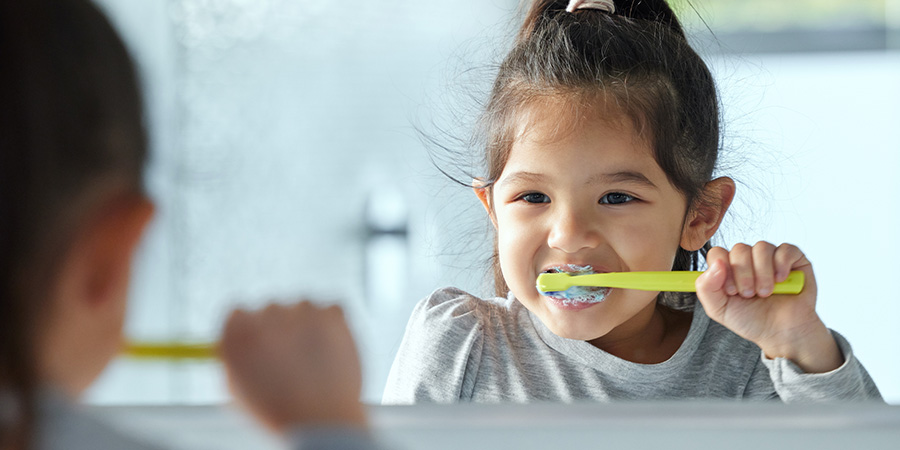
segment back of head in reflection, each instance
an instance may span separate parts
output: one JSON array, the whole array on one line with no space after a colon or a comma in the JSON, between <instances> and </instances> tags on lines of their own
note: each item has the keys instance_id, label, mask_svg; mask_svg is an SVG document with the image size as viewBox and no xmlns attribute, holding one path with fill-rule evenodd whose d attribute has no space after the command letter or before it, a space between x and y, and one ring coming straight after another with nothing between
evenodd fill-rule
<instances>
[{"instance_id":1,"label":"back of head in reflection","mask_svg":"<svg viewBox=\"0 0 900 450\"><path fill-rule=\"evenodd\" d=\"M147 152L140 97L134 69L122 42L99 11L87 0L0 1L0 257L0 447L4 449L147 449L151 447L118 433L77 408L75 402L122 347L121 342L133 256L155 208L143 190L142 176ZM219 349L233 392L259 421L279 433L288 434L293 446L306 448L304 427L318 427L313 436L322 443L338 442L358 448L376 447L366 430L366 416L359 402L361 378L359 363L352 338L338 306L322 308L307 301L289 305L272 305L259 312L237 311L229 319Z\"/></svg>"}]
</instances>

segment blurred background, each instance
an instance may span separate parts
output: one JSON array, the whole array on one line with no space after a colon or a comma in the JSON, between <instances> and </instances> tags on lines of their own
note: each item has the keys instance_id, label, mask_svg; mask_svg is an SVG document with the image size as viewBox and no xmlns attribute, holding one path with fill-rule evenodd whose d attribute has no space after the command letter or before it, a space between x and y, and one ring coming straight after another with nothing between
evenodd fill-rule
<instances>
[{"instance_id":1,"label":"blurred background","mask_svg":"<svg viewBox=\"0 0 900 450\"><path fill-rule=\"evenodd\" d=\"M344 305L364 358L364 401L377 403L412 306L439 286L454 285L480 295L491 293L486 276L490 226L471 191L448 180L432 165L429 139L458 150L492 80L491 74L518 26L519 0L414 1L333 3L297 0L96 0L122 33L137 62L143 82L153 154L147 184L159 213L138 256L127 333L132 340L206 342L215 340L227 312L235 306L254 307L268 301L310 298ZM797 243L814 263L819 286L819 310L827 325L847 336L889 402L900 403L900 302L890 282L900 249L900 52L900 0L753 0L672 1L698 48L718 77L725 114L725 146L720 173L738 180L738 199L716 244L765 241ZM215 362L120 360L115 361L87 396L95 404L207 404L229 400L220 367Z\"/></svg>"}]
</instances>

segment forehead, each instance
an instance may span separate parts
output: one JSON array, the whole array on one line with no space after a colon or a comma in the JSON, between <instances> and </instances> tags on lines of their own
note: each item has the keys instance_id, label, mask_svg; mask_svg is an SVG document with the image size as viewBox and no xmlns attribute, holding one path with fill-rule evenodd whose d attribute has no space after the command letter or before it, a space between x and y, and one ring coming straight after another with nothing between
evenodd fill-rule
<instances>
[{"instance_id":1,"label":"forehead","mask_svg":"<svg viewBox=\"0 0 900 450\"><path fill-rule=\"evenodd\" d=\"M571 133L584 132L584 128L601 124L605 127L633 137L642 146L650 147L652 139L652 130L646 129L644 120L629 113L613 93L595 92L575 92L536 96L525 101L519 105L512 118L513 143L526 139L539 140L550 142L568 137Z\"/></svg>"},{"instance_id":2,"label":"forehead","mask_svg":"<svg viewBox=\"0 0 900 450\"><path fill-rule=\"evenodd\" d=\"M662 172L655 160L649 137L614 101L606 97L592 99L557 97L548 97L524 106L515 119L515 137L512 143L506 165L543 165L546 159L556 160L574 157L595 163L600 162L605 166L623 165L630 169L644 169Z\"/></svg>"}]
</instances>

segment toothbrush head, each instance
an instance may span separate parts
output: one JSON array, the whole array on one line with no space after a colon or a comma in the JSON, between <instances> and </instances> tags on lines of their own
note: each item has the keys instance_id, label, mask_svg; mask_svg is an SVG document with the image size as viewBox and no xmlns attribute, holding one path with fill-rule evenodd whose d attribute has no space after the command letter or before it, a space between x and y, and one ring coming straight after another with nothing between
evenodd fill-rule
<instances>
[{"instance_id":1,"label":"toothbrush head","mask_svg":"<svg viewBox=\"0 0 900 450\"><path fill-rule=\"evenodd\" d=\"M611 291L609 287L584 285L573 281L574 276L593 274L593 270L588 266L577 272L565 272L545 273L539 274L535 285L542 295L551 298L564 305L572 305L590 303L598 303L603 301L607 298Z\"/></svg>"},{"instance_id":2,"label":"toothbrush head","mask_svg":"<svg viewBox=\"0 0 900 450\"><path fill-rule=\"evenodd\" d=\"M538 275L536 283L537 289L546 295L558 292L562 292L567 290L574 285L571 282L571 276L569 273L561 272L555 273L542 273Z\"/></svg>"}]
</instances>

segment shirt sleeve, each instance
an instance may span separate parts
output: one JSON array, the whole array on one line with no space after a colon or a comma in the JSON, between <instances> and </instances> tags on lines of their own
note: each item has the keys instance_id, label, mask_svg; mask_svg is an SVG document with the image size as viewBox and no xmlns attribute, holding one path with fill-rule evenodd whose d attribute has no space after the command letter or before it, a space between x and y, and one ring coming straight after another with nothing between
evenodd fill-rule
<instances>
[{"instance_id":1,"label":"shirt sleeve","mask_svg":"<svg viewBox=\"0 0 900 450\"><path fill-rule=\"evenodd\" d=\"M309 428L295 428L286 435L290 450L328 450L332 449L349 450L384 450L388 448L381 445L368 430L349 426L345 427L337 426L333 427Z\"/></svg>"},{"instance_id":2,"label":"shirt sleeve","mask_svg":"<svg viewBox=\"0 0 900 450\"><path fill-rule=\"evenodd\" d=\"M382 400L382 404L456 403L470 395L465 389L473 383L465 383L466 378L472 379L477 372L483 343L483 328L478 309L481 300L457 289L447 288L436 291L418 303L413 311L389 374Z\"/></svg>"},{"instance_id":3,"label":"shirt sleeve","mask_svg":"<svg viewBox=\"0 0 900 450\"><path fill-rule=\"evenodd\" d=\"M771 359L762 354L761 360L768 370L778 396L785 402L858 401L866 400L884 401L874 382L860 362L855 357L848 341L838 333L832 330L831 332L844 357L844 363L836 369L825 373L806 373L790 360L783 358Z\"/></svg>"}]
</instances>

